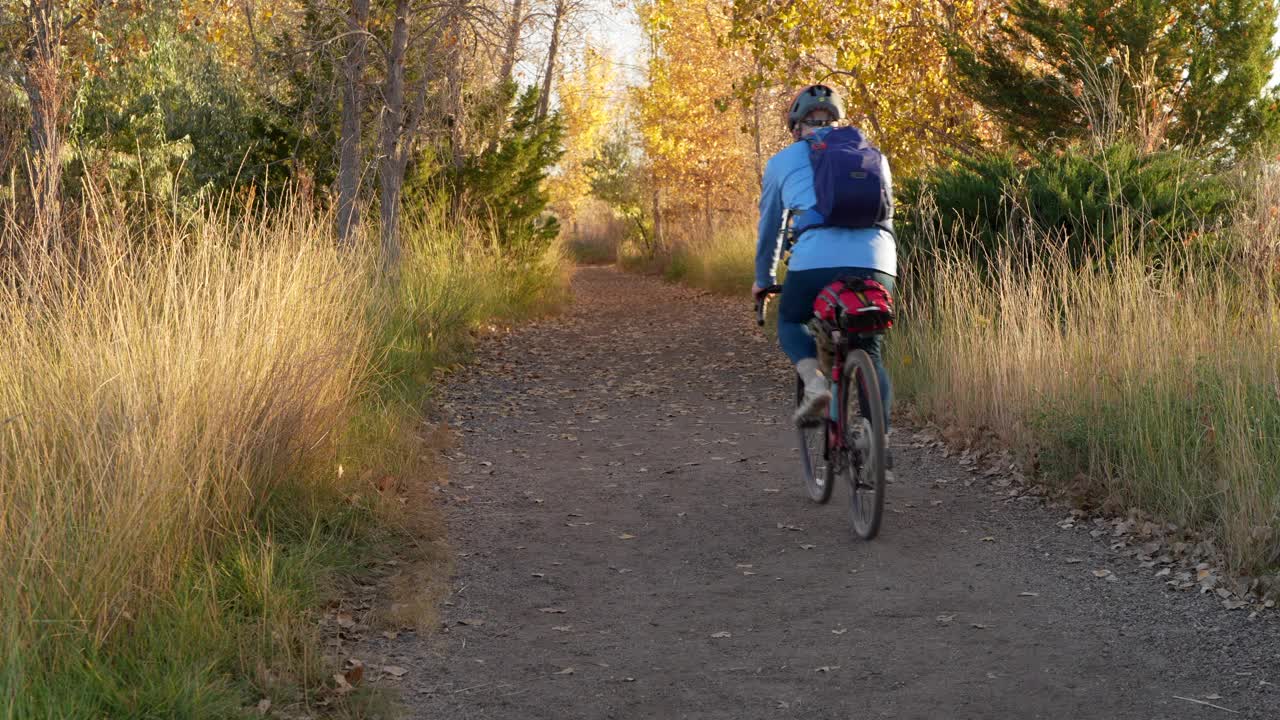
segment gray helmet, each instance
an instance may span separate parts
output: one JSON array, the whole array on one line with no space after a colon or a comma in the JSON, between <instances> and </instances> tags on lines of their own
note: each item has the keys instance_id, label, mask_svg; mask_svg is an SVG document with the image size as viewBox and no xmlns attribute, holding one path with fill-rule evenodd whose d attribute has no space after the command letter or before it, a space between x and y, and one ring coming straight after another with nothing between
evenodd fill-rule
<instances>
[{"instance_id":1,"label":"gray helmet","mask_svg":"<svg viewBox=\"0 0 1280 720\"><path fill-rule=\"evenodd\" d=\"M825 85L817 84L803 88L795 97L790 107L787 117L788 130L794 131L798 123L813 110L824 109L832 113L836 121L844 118L844 108L841 99L831 88Z\"/></svg>"}]
</instances>

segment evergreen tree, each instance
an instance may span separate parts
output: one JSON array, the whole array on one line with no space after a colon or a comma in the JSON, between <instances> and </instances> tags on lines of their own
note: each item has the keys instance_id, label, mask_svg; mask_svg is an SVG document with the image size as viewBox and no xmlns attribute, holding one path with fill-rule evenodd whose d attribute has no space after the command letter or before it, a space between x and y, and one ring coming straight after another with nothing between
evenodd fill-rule
<instances>
[{"instance_id":1,"label":"evergreen tree","mask_svg":"<svg viewBox=\"0 0 1280 720\"><path fill-rule=\"evenodd\" d=\"M950 50L966 90L1003 124L1011 139L1031 148L1053 139L1084 136L1110 107L1109 121L1120 119L1124 128L1175 146L1206 147L1214 151L1237 149L1270 137L1276 128L1277 94L1266 87L1277 53L1270 45L1277 15L1276 0L1037 0L1013 0L998 35L977 47L952 39Z\"/></svg>"},{"instance_id":2,"label":"evergreen tree","mask_svg":"<svg viewBox=\"0 0 1280 720\"><path fill-rule=\"evenodd\" d=\"M455 192L462 192L463 204L472 211L492 219L501 240L508 248L532 241L539 250L559 233L559 224L546 212L549 199L542 182L563 153L563 125L557 113L538 118L538 90L531 88L520 95L511 110L510 121L495 147L468 158L455 182Z\"/></svg>"}]
</instances>

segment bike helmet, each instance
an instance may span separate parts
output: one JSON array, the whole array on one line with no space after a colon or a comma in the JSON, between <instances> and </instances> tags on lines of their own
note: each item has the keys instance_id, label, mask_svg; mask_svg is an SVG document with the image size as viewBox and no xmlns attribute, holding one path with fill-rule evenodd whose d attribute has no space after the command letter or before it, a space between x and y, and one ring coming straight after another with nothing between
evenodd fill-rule
<instances>
[{"instance_id":1,"label":"bike helmet","mask_svg":"<svg viewBox=\"0 0 1280 720\"><path fill-rule=\"evenodd\" d=\"M823 109L832 113L834 121L844 118L844 108L841 99L831 88L825 85L816 84L804 88L795 96L787 115L787 122L788 130L794 132L801 120L813 110Z\"/></svg>"}]
</instances>

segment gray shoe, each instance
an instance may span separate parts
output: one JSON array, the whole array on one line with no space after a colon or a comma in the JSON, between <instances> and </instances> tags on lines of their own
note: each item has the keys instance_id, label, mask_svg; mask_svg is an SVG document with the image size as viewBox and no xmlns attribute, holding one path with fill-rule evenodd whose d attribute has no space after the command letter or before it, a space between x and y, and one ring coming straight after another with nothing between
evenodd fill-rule
<instances>
[{"instance_id":1,"label":"gray shoe","mask_svg":"<svg viewBox=\"0 0 1280 720\"><path fill-rule=\"evenodd\" d=\"M793 417L794 421L798 424L809 418L819 418L823 416L830 404L832 395L824 380L820 379L821 387L816 383L806 383L805 393L802 402L798 405Z\"/></svg>"},{"instance_id":2,"label":"gray shoe","mask_svg":"<svg viewBox=\"0 0 1280 720\"><path fill-rule=\"evenodd\" d=\"M805 389L803 397L796 410L793 418L798 424L806 418L823 416L832 399L828 381L821 371L817 360L811 358L802 360L796 364L796 370L804 385Z\"/></svg>"}]
</instances>

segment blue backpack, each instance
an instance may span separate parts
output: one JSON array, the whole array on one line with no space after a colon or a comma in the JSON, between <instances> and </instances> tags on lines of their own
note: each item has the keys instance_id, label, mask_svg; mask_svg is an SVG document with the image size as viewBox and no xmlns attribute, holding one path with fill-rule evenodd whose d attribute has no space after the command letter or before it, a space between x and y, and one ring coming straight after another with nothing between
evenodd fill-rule
<instances>
[{"instance_id":1,"label":"blue backpack","mask_svg":"<svg viewBox=\"0 0 1280 720\"><path fill-rule=\"evenodd\" d=\"M892 232L892 208L888 184L884 176L881 151L869 144L858 128L841 127L809 137L810 159L813 171L816 202L814 209L821 217L807 223L799 232L816 227L877 228Z\"/></svg>"}]
</instances>

